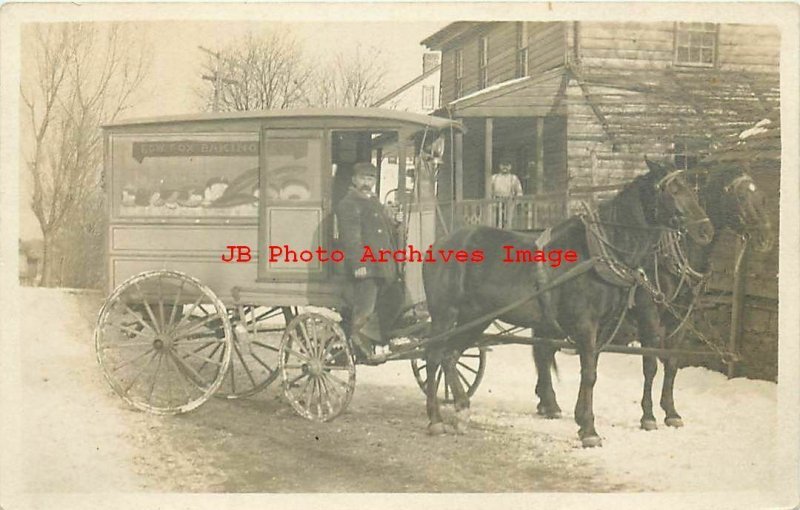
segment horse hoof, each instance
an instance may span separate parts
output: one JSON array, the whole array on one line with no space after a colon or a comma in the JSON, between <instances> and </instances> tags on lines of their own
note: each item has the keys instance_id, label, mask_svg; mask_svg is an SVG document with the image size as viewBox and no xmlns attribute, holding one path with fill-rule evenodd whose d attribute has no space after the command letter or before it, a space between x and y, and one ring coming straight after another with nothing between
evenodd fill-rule
<instances>
[{"instance_id":1,"label":"horse hoof","mask_svg":"<svg viewBox=\"0 0 800 510\"><path fill-rule=\"evenodd\" d=\"M641 421L641 428L644 430L649 431L656 430L657 428L657 422L653 419L644 419L642 420Z\"/></svg>"},{"instance_id":2,"label":"horse hoof","mask_svg":"<svg viewBox=\"0 0 800 510\"><path fill-rule=\"evenodd\" d=\"M562 413L560 409L555 409L549 408L545 406L539 405L537 408L537 414L547 419L559 419L562 417Z\"/></svg>"},{"instance_id":3,"label":"horse hoof","mask_svg":"<svg viewBox=\"0 0 800 510\"><path fill-rule=\"evenodd\" d=\"M453 429L455 433L461 435L466 434L469 427L470 417L470 413L469 409L463 409L455 412L455 420L453 425Z\"/></svg>"},{"instance_id":4,"label":"horse hoof","mask_svg":"<svg viewBox=\"0 0 800 510\"><path fill-rule=\"evenodd\" d=\"M669 417L665 419L665 424L668 426L678 428L683 427L684 425L682 418L678 417Z\"/></svg>"},{"instance_id":5,"label":"horse hoof","mask_svg":"<svg viewBox=\"0 0 800 510\"><path fill-rule=\"evenodd\" d=\"M433 423L428 425L427 431L429 435L434 436L438 436L446 434L446 429L444 423L438 422L440 423Z\"/></svg>"},{"instance_id":6,"label":"horse hoof","mask_svg":"<svg viewBox=\"0 0 800 510\"><path fill-rule=\"evenodd\" d=\"M602 446L602 441L600 437L595 435L596 436L589 436L582 438L582 448L589 448L598 447Z\"/></svg>"}]
</instances>

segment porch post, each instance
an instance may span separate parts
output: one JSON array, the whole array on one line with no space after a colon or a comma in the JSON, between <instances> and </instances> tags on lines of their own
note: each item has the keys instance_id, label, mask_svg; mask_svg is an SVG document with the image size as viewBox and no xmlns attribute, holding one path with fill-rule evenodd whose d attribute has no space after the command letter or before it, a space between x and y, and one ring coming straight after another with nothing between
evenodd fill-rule
<instances>
[{"instance_id":1,"label":"porch post","mask_svg":"<svg viewBox=\"0 0 800 510\"><path fill-rule=\"evenodd\" d=\"M543 140L544 130L544 117L536 117L536 143L535 147L536 155L536 174L535 178L536 184L535 194L540 194L544 192L544 144Z\"/></svg>"},{"instance_id":2,"label":"porch post","mask_svg":"<svg viewBox=\"0 0 800 510\"><path fill-rule=\"evenodd\" d=\"M460 132L456 132L454 138L454 146L453 151L455 178L455 200L460 203L463 199L463 134Z\"/></svg>"},{"instance_id":3,"label":"porch post","mask_svg":"<svg viewBox=\"0 0 800 510\"><path fill-rule=\"evenodd\" d=\"M464 208L460 205L463 199L463 134L460 132L456 132L453 138L453 143L452 152L447 156L452 160L454 171L454 188L451 207L451 228L454 229L460 227L464 224Z\"/></svg>"},{"instance_id":4,"label":"porch post","mask_svg":"<svg viewBox=\"0 0 800 510\"><path fill-rule=\"evenodd\" d=\"M491 198L491 179L493 167L492 155L493 139L493 118L488 117L485 118L484 147L484 173L485 181L484 185L485 195L487 199Z\"/></svg>"},{"instance_id":5,"label":"porch post","mask_svg":"<svg viewBox=\"0 0 800 510\"><path fill-rule=\"evenodd\" d=\"M398 164L397 173L398 174L397 199L399 203L406 203L406 146L402 143L398 143L397 148L397 160Z\"/></svg>"}]
</instances>

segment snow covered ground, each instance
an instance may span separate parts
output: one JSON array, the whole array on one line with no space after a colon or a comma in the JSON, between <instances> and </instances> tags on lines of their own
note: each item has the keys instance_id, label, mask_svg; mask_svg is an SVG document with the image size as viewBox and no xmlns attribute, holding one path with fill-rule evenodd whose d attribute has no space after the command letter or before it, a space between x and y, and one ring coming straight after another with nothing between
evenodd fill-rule
<instances>
[{"instance_id":1,"label":"snow covered ground","mask_svg":"<svg viewBox=\"0 0 800 510\"><path fill-rule=\"evenodd\" d=\"M676 406L686 425L679 430L663 425L663 413L658 406L661 387L661 366L653 389L654 411L659 422L659 430L647 432L640 429L642 382L641 357L616 354L601 354L594 396L594 409L597 430L603 439L603 448L581 449L573 413L579 385L579 359L576 355L556 354L560 377L553 383L564 417L559 420L546 420L535 415L535 390L536 374L530 346L509 345L494 347L488 356L486 374L472 401L472 417L478 424L489 422L509 425L522 434L545 433L574 443L574 455L589 460L611 477L656 491L717 491L769 489L772 485L775 460L776 396L777 385L771 382L743 379L728 380L724 375L703 368L691 367L681 370L676 378L675 397ZM401 362L395 366L359 368L358 383L409 385L411 380L410 369Z\"/></svg>"},{"instance_id":2,"label":"snow covered ground","mask_svg":"<svg viewBox=\"0 0 800 510\"><path fill-rule=\"evenodd\" d=\"M486 375L471 404L476 427L504 427L522 441L531 435L561 444L579 462L591 464L606 479L618 482L622 486L669 492L723 491L770 491L776 471L776 383L742 379L727 380L723 375L697 367L679 371L675 393L676 406L687 424L681 429L672 429L660 423L659 430L646 432L639 429L642 380L640 357L609 354L601 356L594 400L597 429L604 441L603 448L581 449L572 413L578 389L579 369L578 356L557 354L560 376L554 386L565 417L559 420L546 420L535 415L535 370L529 346L501 346L490 351ZM146 415L130 411L110 392L95 362L90 334L101 299L99 294L71 293L63 290L23 288L20 293L22 309L47 310L47 321L22 321L23 409L25 471L31 475L26 490L68 491L133 491L148 486L131 466L138 454L124 429L149 423ZM358 385L402 387L404 392L416 386L407 362L397 362L378 367L358 367ZM86 393L71 391L76 381L90 389ZM661 368L653 394L658 403ZM103 448L94 448L92 441L102 442ZM663 421L663 412L656 408L656 416ZM423 394L419 393L419 406L424 406Z\"/></svg>"}]
</instances>

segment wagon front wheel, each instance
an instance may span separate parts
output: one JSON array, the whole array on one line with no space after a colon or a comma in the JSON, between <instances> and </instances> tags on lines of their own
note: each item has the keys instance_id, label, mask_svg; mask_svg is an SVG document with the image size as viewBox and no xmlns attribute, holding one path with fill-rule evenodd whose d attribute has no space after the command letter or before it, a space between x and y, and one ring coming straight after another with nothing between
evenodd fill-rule
<instances>
[{"instance_id":1,"label":"wagon front wheel","mask_svg":"<svg viewBox=\"0 0 800 510\"><path fill-rule=\"evenodd\" d=\"M114 290L101 309L94 335L97 359L107 380L116 393L132 406L156 414L175 414L190 411L205 402L221 385L231 360L233 335L225 306L210 289L195 279L179 272L162 270L142 273L129 279Z\"/></svg>"},{"instance_id":2,"label":"wagon front wheel","mask_svg":"<svg viewBox=\"0 0 800 510\"><path fill-rule=\"evenodd\" d=\"M279 368L282 380L284 395L298 414L310 420L323 422L332 420L344 411L351 400L355 387L355 362L351 348L341 327L331 319L316 313L303 313L294 318L287 327L282 339L279 356Z\"/></svg>"},{"instance_id":3,"label":"wagon front wheel","mask_svg":"<svg viewBox=\"0 0 800 510\"><path fill-rule=\"evenodd\" d=\"M467 397L472 397L477 390L484 375L486 364L486 348L470 347L463 351L456 365L457 375L467 393ZM411 359L411 364L413 373L420 388L425 392L427 381L426 360ZM447 385L443 383L443 368L439 366L436 372L437 395L439 400L446 403L453 403L452 393Z\"/></svg>"}]
</instances>

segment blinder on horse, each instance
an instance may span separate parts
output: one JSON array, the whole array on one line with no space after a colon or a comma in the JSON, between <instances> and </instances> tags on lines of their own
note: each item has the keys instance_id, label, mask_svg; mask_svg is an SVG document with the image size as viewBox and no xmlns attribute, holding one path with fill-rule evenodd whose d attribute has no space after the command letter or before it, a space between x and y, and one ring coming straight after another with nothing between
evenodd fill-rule
<instances>
[{"instance_id":1,"label":"blinder on horse","mask_svg":"<svg viewBox=\"0 0 800 510\"><path fill-rule=\"evenodd\" d=\"M702 245L708 244L713 237L713 227L707 216L691 219L687 217L690 213L696 216L698 212L690 210L692 202L689 197L694 196L684 179L684 170L678 169L670 172L653 185L659 192L667 194L673 202L672 215L667 223L676 228L685 228L694 241ZM655 205L655 221L660 224L658 214L660 209L657 201Z\"/></svg>"}]
</instances>

